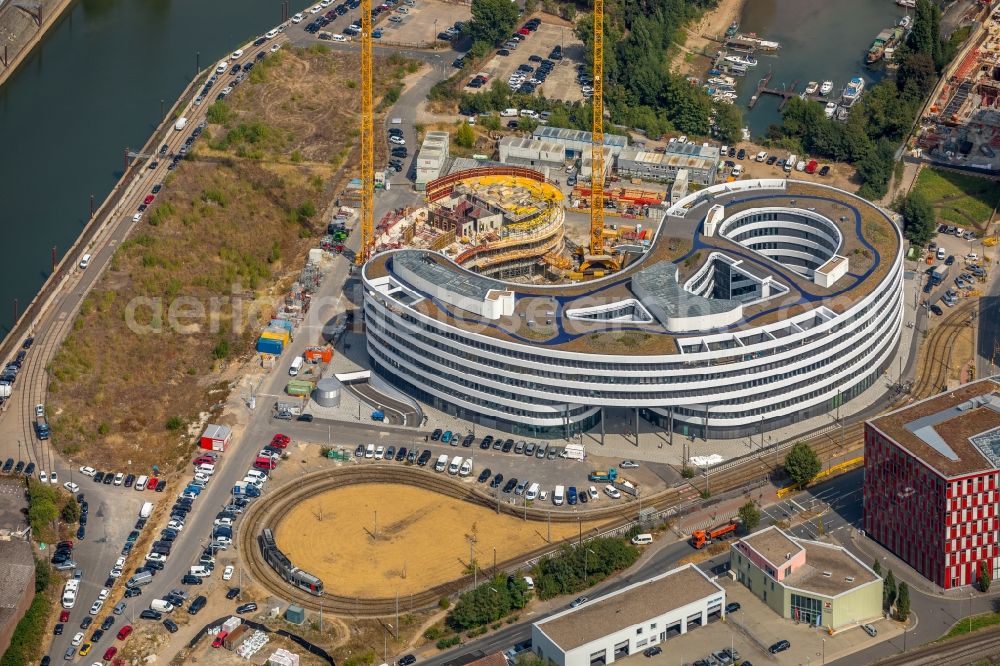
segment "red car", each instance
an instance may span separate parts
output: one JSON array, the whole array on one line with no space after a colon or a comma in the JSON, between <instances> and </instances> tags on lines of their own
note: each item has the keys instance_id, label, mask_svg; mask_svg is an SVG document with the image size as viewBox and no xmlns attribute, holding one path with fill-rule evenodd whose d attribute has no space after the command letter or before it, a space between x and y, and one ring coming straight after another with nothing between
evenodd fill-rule
<instances>
[{"instance_id":1,"label":"red car","mask_svg":"<svg viewBox=\"0 0 1000 666\"><path fill-rule=\"evenodd\" d=\"M253 468L262 471L270 471L276 469L277 465L277 461L271 458L258 457L253 464Z\"/></svg>"},{"instance_id":2,"label":"red car","mask_svg":"<svg viewBox=\"0 0 1000 666\"><path fill-rule=\"evenodd\" d=\"M207 456L200 456L193 461L193 465L197 466L204 464L215 464L216 460Z\"/></svg>"},{"instance_id":3,"label":"red car","mask_svg":"<svg viewBox=\"0 0 1000 666\"><path fill-rule=\"evenodd\" d=\"M148 480L147 486L147 490L155 491L159 483L159 479L157 477L153 477Z\"/></svg>"},{"instance_id":4,"label":"red car","mask_svg":"<svg viewBox=\"0 0 1000 666\"><path fill-rule=\"evenodd\" d=\"M70 610L62 610L59 616L59 622L64 623L68 622L70 615Z\"/></svg>"},{"instance_id":5,"label":"red car","mask_svg":"<svg viewBox=\"0 0 1000 666\"><path fill-rule=\"evenodd\" d=\"M119 631L117 635L117 640L124 640L129 637L133 630L132 625L124 625Z\"/></svg>"},{"instance_id":6,"label":"red car","mask_svg":"<svg viewBox=\"0 0 1000 666\"><path fill-rule=\"evenodd\" d=\"M522 35L525 36L529 36L531 31L527 28L521 27L517 32Z\"/></svg>"},{"instance_id":7,"label":"red car","mask_svg":"<svg viewBox=\"0 0 1000 666\"><path fill-rule=\"evenodd\" d=\"M148 206L148 205L152 204L156 196L151 194L146 196L144 200L144 204Z\"/></svg>"},{"instance_id":8,"label":"red car","mask_svg":"<svg viewBox=\"0 0 1000 666\"><path fill-rule=\"evenodd\" d=\"M109 661L113 659L116 654L118 650L116 647L109 647L105 652L103 656L103 661Z\"/></svg>"},{"instance_id":9,"label":"red car","mask_svg":"<svg viewBox=\"0 0 1000 666\"><path fill-rule=\"evenodd\" d=\"M288 436L279 433L274 436L271 441L271 446L277 448L282 449L287 447L290 442L290 438Z\"/></svg>"}]
</instances>

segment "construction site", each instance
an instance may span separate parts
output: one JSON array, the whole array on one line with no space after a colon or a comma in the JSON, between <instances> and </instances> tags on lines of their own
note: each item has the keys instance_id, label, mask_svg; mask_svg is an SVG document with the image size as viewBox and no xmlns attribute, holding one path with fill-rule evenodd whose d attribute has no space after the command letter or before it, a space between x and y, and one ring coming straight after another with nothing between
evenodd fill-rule
<instances>
[{"instance_id":1,"label":"construction site","mask_svg":"<svg viewBox=\"0 0 1000 666\"><path fill-rule=\"evenodd\" d=\"M1000 168L1000 9L990 15L981 17L982 25L973 35L969 44L942 78L941 82L931 98L931 102L916 135L915 155L925 155L935 162L963 169L994 173Z\"/></svg>"}]
</instances>

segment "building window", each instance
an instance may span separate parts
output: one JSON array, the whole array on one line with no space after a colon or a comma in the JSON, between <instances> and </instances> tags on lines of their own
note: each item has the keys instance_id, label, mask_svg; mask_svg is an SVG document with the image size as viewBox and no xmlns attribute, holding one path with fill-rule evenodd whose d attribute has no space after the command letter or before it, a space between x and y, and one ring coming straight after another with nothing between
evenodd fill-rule
<instances>
[{"instance_id":1,"label":"building window","mask_svg":"<svg viewBox=\"0 0 1000 666\"><path fill-rule=\"evenodd\" d=\"M642 635L643 631L643 629L644 628L641 627L637 628L636 633L637 636Z\"/></svg>"},{"instance_id":2,"label":"building window","mask_svg":"<svg viewBox=\"0 0 1000 666\"><path fill-rule=\"evenodd\" d=\"M787 577L791 575L792 570L790 566L785 568L785 572L784 573L785 577Z\"/></svg>"}]
</instances>

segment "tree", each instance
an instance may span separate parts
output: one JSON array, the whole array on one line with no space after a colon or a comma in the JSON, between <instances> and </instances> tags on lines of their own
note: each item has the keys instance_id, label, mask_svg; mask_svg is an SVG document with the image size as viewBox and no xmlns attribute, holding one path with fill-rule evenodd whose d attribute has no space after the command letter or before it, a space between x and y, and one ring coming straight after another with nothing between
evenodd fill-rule
<instances>
[{"instance_id":1,"label":"tree","mask_svg":"<svg viewBox=\"0 0 1000 666\"><path fill-rule=\"evenodd\" d=\"M907 97L922 99L930 93L936 81L935 63L929 54L916 52L912 52L904 56L897 72L896 83L897 89Z\"/></svg>"},{"instance_id":2,"label":"tree","mask_svg":"<svg viewBox=\"0 0 1000 666\"><path fill-rule=\"evenodd\" d=\"M742 137L742 131L743 121L741 109L735 105L719 103L715 105L716 122L718 137L721 141L731 144L738 142Z\"/></svg>"},{"instance_id":3,"label":"tree","mask_svg":"<svg viewBox=\"0 0 1000 666\"><path fill-rule=\"evenodd\" d=\"M511 33L517 21L519 9L517 5L509 0L473 0L471 8L472 17L468 27L471 38L475 42L484 42L490 45L498 44Z\"/></svg>"},{"instance_id":4,"label":"tree","mask_svg":"<svg viewBox=\"0 0 1000 666\"><path fill-rule=\"evenodd\" d=\"M897 592L895 580L892 570L890 569L885 577L883 587L883 607L885 611L888 611L892 606L896 598Z\"/></svg>"},{"instance_id":5,"label":"tree","mask_svg":"<svg viewBox=\"0 0 1000 666\"><path fill-rule=\"evenodd\" d=\"M989 591L992 580L987 560L980 561L978 582L981 591L985 593Z\"/></svg>"},{"instance_id":6,"label":"tree","mask_svg":"<svg viewBox=\"0 0 1000 666\"><path fill-rule=\"evenodd\" d=\"M896 619L904 623L908 618L910 610L910 602L908 588L908 584L904 581L899 583L898 595L896 601Z\"/></svg>"},{"instance_id":7,"label":"tree","mask_svg":"<svg viewBox=\"0 0 1000 666\"><path fill-rule=\"evenodd\" d=\"M900 208L904 223L904 234L911 243L922 246L931 240L936 232L935 213L930 203L921 191L913 190L905 197Z\"/></svg>"},{"instance_id":8,"label":"tree","mask_svg":"<svg viewBox=\"0 0 1000 666\"><path fill-rule=\"evenodd\" d=\"M753 501L749 501L739 508L739 517L744 529L748 533L752 532L759 524L761 516L760 512L756 505Z\"/></svg>"},{"instance_id":9,"label":"tree","mask_svg":"<svg viewBox=\"0 0 1000 666\"><path fill-rule=\"evenodd\" d=\"M882 575L882 571L880 562L876 559L873 564L872 569L876 574L877 575L881 576Z\"/></svg>"},{"instance_id":10,"label":"tree","mask_svg":"<svg viewBox=\"0 0 1000 666\"><path fill-rule=\"evenodd\" d=\"M472 148L475 143L475 136L471 127L468 123L462 122L457 132L455 141L458 146L465 148Z\"/></svg>"},{"instance_id":11,"label":"tree","mask_svg":"<svg viewBox=\"0 0 1000 666\"><path fill-rule=\"evenodd\" d=\"M61 513L62 520L69 524L74 524L80 519L80 507L75 498L71 497L63 506Z\"/></svg>"},{"instance_id":12,"label":"tree","mask_svg":"<svg viewBox=\"0 0 1000 666\"><path fill-rule=\"evenodd\" d=\"M784 469L794 483L801 486L812 480L821 469L821 462L813 449L803 442L797 442L786 456L784 463Z\"/></svg>"}]
</instances>

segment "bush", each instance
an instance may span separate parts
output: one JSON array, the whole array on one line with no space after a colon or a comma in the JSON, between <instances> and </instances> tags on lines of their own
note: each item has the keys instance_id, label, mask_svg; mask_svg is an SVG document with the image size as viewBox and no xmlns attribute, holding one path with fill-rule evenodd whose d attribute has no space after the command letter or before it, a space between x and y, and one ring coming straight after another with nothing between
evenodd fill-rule
<instances>
[{"instance_id":1,"label":"bush","mask_svg":"<svg viewBox=\"0 0 1000 666\"><path fill-rule=\"evenodd\" d=\"M441 637L444 633L441 627L434 625L425 630L423 637L429 641L433 641Z\"/></svg>"},{"instance_id":2,"label":"bush","mask_svg":"<svg viewBox=\"0 0 1000 666\"><path fill-rule=\"evenodd\" d=\"M447 609L450 607L451 603L450 599L446 596L440 598L438 604L439 608L443 609Z\"/></svg>"},{"instance_id":3,"label":"bush","mask_svg":"<svg viewBox=\"0 0 1000 666\"><path fill-rule=\"evenodd\" d=\"M47 636L47 622L51 609L51 604L46 594L36 594L28 610L16 626L9 646L0 661L0 666L21 666L34 662L43 642Z\"/></svg>"},{"instance_id":4,"label":"bush","mask_svg":"<svg viewBox=\"0 0 1000 666\"><path fill-rule=\"evenodd\" d=\"M218 341L212 352L214 358L217 360L224 360L230 355L230 344L228 340L223 338Z\"/></svg>"},{"instance_id":5,"label":"bush","mask_svg":"<svg viewBox=\"0 0 1000 666\"><path fill-rule=\"evenodd\" d=\"M695 475L695 471L692 467L684 466L681 470L681 474L682 478L687 479L692 479Z\"/></svg>"},{"instance_id":6,"label":"bush","mask_svg":"<svg viewBox=\"0 0 1000 666\"><path fill-rule=\"evenodd\" d=\"M53 575L53 570L48 561L43 558L35 557L35 592L40 593L46 590L51 582Z\"/></svg>"},{"instance_id":7,"label":"bush","mask_svg":"<svg viewBox=\"0 0 1000 666\"><path fill-rule=\"evenodd\" d=\"M582 546L564 546L558 555L544 558L534 567L533 572L538 597L543 600L564 594L571 594L585 589L603 580L613 573L627 568L633 564L638 557L640 551L622 538L599 538L591 540Z\"/></svg>"},{"instance_id":8,"label":"bush","mask_svg":"<svg viewBox=\"0 0 1000 666\"><path fill-rule=\"evenodd\" d=\"M503 575L498 575L472 590L461 595L446 620L448 626L457 631L462 631L493 623L507 615L513 610L523 608L527 602L529 597L526 583L523 578L513 577L509 580Z\"/></svg>"},{"instance_id":9,"label":"bush","mask_svg":"<svg viewBox=\"0 0 1000 666\"><path fill-rule=\"evenodd\" d=\"M31 479L29 483L29 505L28 516L30 524L36 537L40 537L45 529L49 527L58 517L57 498L55 489L50 486L45 486Z\"/></svg>"},{"instance_id":10,"label":"bush","mask_svg":"<svg viewBox=\"0 0 1000 666\"><path fill-rule=\"evenodd\" d=\"M449 638L443 638L437 641L436 646L439 649L443 650L452 647L461 643L461 636L456 635Z\"/></svg>"},{"instance_id":11,"label":"bush","mask_svg":"<svg viewBox=\"0 0 1000 666\"><path fill-rule=\"evenodd\" d=\"M165 425L166 429L173 431L180 430L184 426L184 422L181 418L177 416L173 416L167 420Z\"/></svg>"},{"instance_id":12,"label":"bush","mask_svg":"<svg viewBox=\"0 0 1000 666\"><path fill-rule=\"evenodd\" d=\"M75 498L71 496L63 506L61 513L61 517L64 522L71 525L76 523L80 517L80 507Z\"/></svg>"}]
</instances>

